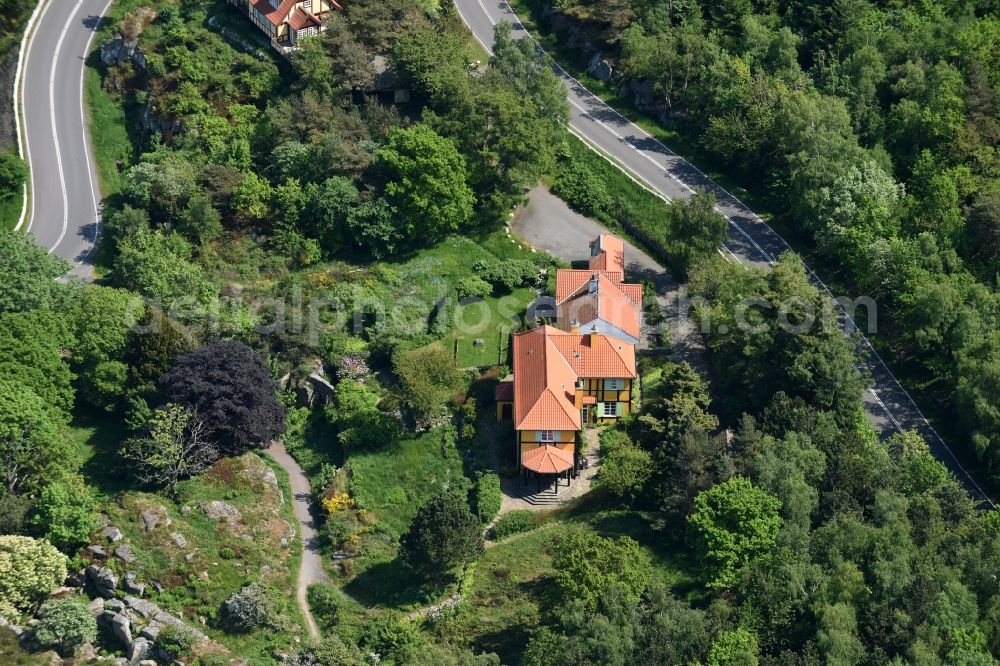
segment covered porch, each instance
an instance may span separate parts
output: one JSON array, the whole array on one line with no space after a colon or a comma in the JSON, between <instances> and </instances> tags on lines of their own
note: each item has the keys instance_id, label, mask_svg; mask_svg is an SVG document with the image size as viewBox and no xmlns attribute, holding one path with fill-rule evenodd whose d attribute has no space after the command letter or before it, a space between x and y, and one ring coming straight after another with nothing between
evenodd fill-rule
<instances>
[{"instance_id":1,"label":"covered porch","mask_svg":"<svg viewBox=\"0 0 1000 666\"><path fill-rule=\"evenodd\" d=\"M570 487L576 475L576 466L575 454L561 449L553 445L546 444L522 453L520 476L522 487L533 485L536 494L548 493L557 496L565 489Z\"/></svg>"}]
</instances>

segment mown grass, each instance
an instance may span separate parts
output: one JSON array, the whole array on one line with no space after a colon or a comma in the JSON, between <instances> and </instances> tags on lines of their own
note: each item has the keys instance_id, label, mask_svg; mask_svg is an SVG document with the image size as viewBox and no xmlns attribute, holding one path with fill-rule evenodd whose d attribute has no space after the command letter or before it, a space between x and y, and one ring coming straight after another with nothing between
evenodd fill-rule
<instances>
[{"instance_id":1,"label":"mown grass","mask_svg":"<svg viewBox=\"0 0 1000 666\"><path fill-rule=\"evenodd\" d=\"M358 506L375 515L381 528L396 538L405 532L418 506L436 491L444 489L466 491L470 483L463 473L462 462L455 447L454 434L449 428L441 428L422 435L390 444L380 450L350 454L347 464L350 474L350 491Z\"/></svg>"},{"instance_id":2,"label":"mown grass","mask_svg":"<svg viewBox=\"0 0 1000 666\"><path fill-rule=\"evenodd\" d=\"M654 578L681 594L691 585L691 563L684 559L676 533L671 530L658 531L653 528L653 517L636 511L600 511L555 517L537 530L512 537L489 548L476 565L474 579L468 594L454 616L436 624L433 630L438 637L481 651L497 652L503 663L517 663L532 632L540 626L551 623L554 613L563 602L553 578L552 558L557 541L577 532L591 532L607 537L628 536L636 540L649 555L654 565Z\"/></svg>"},{"instance_id":3,"label":"mown grass","mask_svg":"<svg viewBox=\"0 0 1000 666\"><path fill-rule=\"evenodd\" d=\"M427 595L413 575L397 558L399 537L406 531L418 507L435 492L445 489L465 494L471 484L463 472L463 464L454 443L454 434L450 428L441 428L420 436L390 444L381 450L351 454L347 463L350 474L350 492L358 507L369 513L368 526L355 547L356 554L345 573L345 591L365 605L388 609L407 609L428 601Z\"/></svg>"},{"instance_id":4,"label":"mown grass","mask_svg":"<svg viewBox=\"0 0 1000 666\"><path fill-rule=\"evenodd\" d=\"M403 298L413 298L423 303L441 305L432 316L448 318L443 328L449 331L442 339L455 356L458 366L465 368L499 365L505 359L510 329L520 326L526 310L538 293L533 287L523 287L485 297L469 299L460 304L455 301L454 286L461 280L475 274L471 266L478 260L524 259L534 262L542 268L556 265L547 256L538 254L517 240L499 231L474 240L453 236L399 264L389 264L402 278L400 293ZM475 344L481 338L483 345Z\"/></svg>"}]
</instances>

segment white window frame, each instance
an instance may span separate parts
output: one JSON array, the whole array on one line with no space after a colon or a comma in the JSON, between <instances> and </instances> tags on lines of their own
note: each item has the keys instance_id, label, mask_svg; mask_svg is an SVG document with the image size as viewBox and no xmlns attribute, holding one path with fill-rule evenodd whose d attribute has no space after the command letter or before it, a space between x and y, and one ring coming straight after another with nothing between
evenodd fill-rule
<instances>
[{"instance_id":1,"label":"white window frame","mask_svg":"<svg viewBox=\"0 0 1000 666\"><path fill-rule=\"evenodd\" d=\"M550 430L539 430L538 433L538 441L542 443L554 443L556 440L556 431Z\"/></svg>"},{"instance_id":2,"label":"white window frame","mask_svg":"<svg viewBox=\"0 0 1000 666\"><path fill-rule=\"evenodd\" d=\"M308 11L312 11L312 0L303 0L303 8Z\"/></svg>"},{"instance_id":3,"label":"white window frame","mask_svg":"<svg viewBox=\"0 0 1000 666\"><path fill-rule=\"evenodd\" d=\"M601 413L601 418L611 418L619 416L619 403L615 402L604 402ZM608 412L610 407L610 413Z\"/></svg>"},{"instance_id":4,"label":"white window frame","mask_svg":"<svg viewBox=\"0 0 1000 666\"><path fill-rule=\"evenodd\" d=\"M619 391L624 389L624 379L612 378L610 379L604 379L604 390L613 391Z\"/></svg>"}]
</instances>

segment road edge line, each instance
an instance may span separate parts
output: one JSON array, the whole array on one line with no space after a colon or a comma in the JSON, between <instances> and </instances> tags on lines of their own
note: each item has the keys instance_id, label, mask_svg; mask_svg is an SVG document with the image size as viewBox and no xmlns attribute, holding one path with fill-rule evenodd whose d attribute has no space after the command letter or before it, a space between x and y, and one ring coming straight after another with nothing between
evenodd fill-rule
<instances>
[{"instance_id":1,"label":"road edge line","mask_svg":"<svg viewBox=\"0 0 1000 666\"><path fill-rule=\"evenodd\" d=\"M22 98L21 92L25 55L28 48L31 36L38 18L47 0L39 0L28 21L20 45L13 89L13 99L15 126L15 130L17 137L19 158L27 162L25 155L26 138L23 134L23 128L21 120L22 110L21 106ZM15 232L20 230L27 215L29 196L29 189L28 184L31 175L22 186L22 210L17 224L14 228Z\"/></svg>"}]
</instances>

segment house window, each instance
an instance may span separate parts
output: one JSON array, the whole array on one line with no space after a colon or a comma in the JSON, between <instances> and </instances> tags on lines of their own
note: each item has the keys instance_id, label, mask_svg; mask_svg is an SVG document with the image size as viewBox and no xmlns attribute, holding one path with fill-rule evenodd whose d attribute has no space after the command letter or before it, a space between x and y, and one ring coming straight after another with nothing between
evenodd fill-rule
<instances>
[{"instance_id":1,"label":"house window","mask_svg":"<svg viewBox=\"0 0 1000 666\"><path fill-rule=\"evenodd\" d=\"M616 417L618 414L618 403L614 402L604 402L603 405L603 411L602 413L604 418Z\"/></svg>"},{"instance_id":2,"label":"house window","mask_svg":"<svg viewBox=\"0 0 1000 666\"><path fill-rule=\"evenodd\" d=\"M585 380L582 378L578 378L575 385L576 389L583 389L585 386Z\"/></svg>"},{"instance_id":3,"label":"house window","mask_svg":"<svg viewBox=\"0 0 1000 666\"><path fill-rule=\"evenodd\" d=\"M618 391L624 388L624 379L604 379L604 389L608 391Z\"/></svg>"},{"instance_id":4,"label":"house window","mask_svg":"<svg viewBox=\"0 0 1000 666\"><path fill-rule=\"evenodd\" d=\"M551 443L555 441L555 431L549 430L543 430L539 432L539 441L545 443Z\"/></svg>"},{"instance_id":5,"label":"house window","mask_svg":"<svg viewBox=\"0 0 1000 666\"><path fill-rule=\"evenodd\" d=\"M312 0L304 0L303 4L303 8L307 11L311 11L312 9Z\"/></svg>"}]
</instances>

